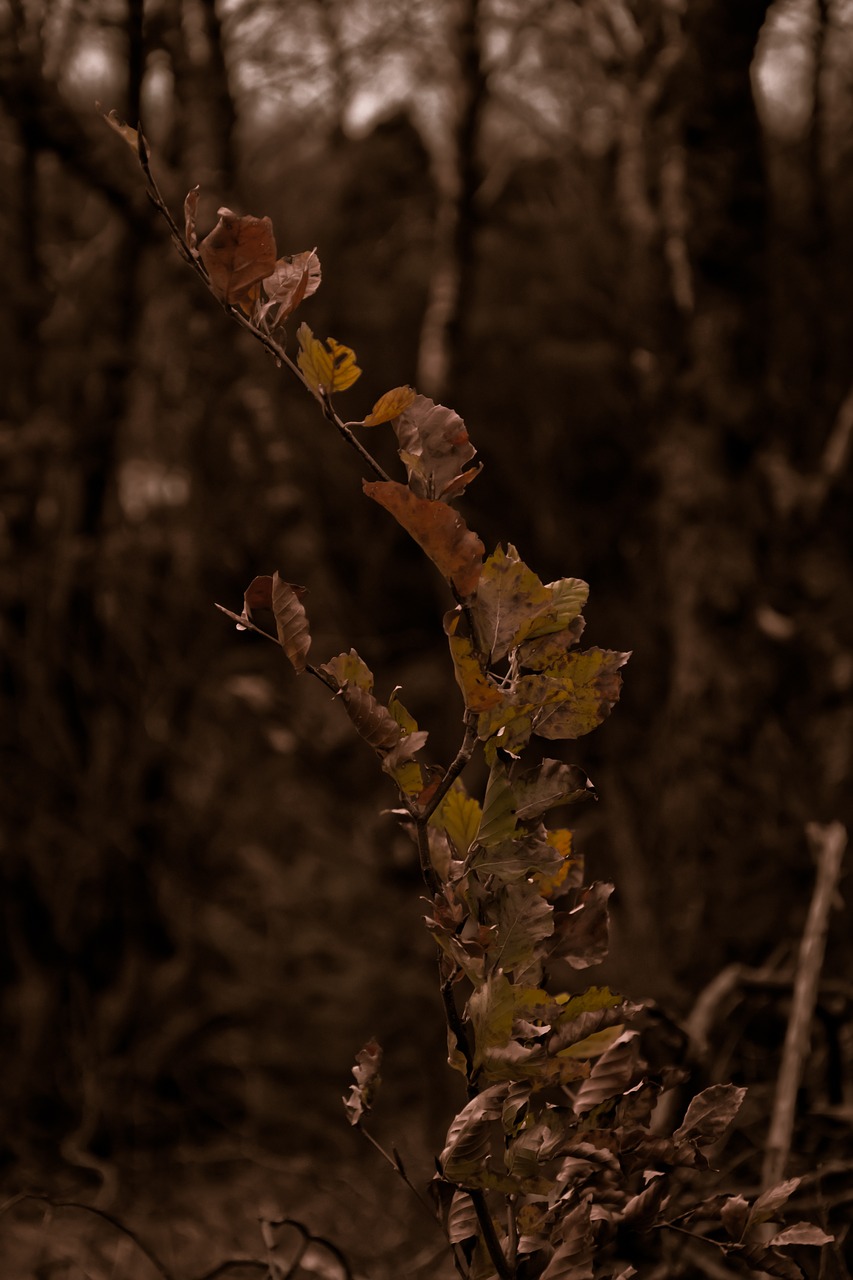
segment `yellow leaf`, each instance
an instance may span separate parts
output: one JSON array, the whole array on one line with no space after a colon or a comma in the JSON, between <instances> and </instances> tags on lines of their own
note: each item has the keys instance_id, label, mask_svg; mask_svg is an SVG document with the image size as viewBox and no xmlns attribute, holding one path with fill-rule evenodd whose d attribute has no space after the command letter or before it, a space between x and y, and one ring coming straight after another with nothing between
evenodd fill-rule
<instances>
[{"instance_id":1,"label":"yellow leaf","mask_svg":"<svg viewBox=\"0 0 853 1280\"><path fill-rule=\"evenodd\" d=\"M371 412L363 421L363 426L375 426L392 420L410 406L416 397L416 393L411 386L400 386L386 393L375 403Z\"/></svg>"},{"instance_id":2,"label":"yellow leaf","mask_svg":"<svg viewBox=\"0 0 853 1280\"><path fill-rule=\"evenodd\" d=\"M362 371L357 365L354 351L331 338L327 339L326 344L315 338L309 326L303 322L297 333L300 349L297 360L300 369L312 389L316 392L324 391L328 394L348 389L358 378Z\"/></svg>"},{"instance_id":3,"label":"yellow leaf","mask_svg":"<svg viewBox=\"0 0 853 1280\"><path fill-rule=\"evenodd\" d=\"M448 613L444 620L444 628L448 638L456 679L463 694L466 709L478 712L485 712L503 704L503 695L486 671L469 635L465 634L465 618L460 608Z\"/></svg>"},{"instance_id":4,"label":"yellow leaf","mask_svg":"<svg viewBox=\"0 0 853 1280\"><path fill-rule=\"evenodd\" d=\"M599 1056L612 1046L625 1029L623 1024L618 1024L596 1032L582 1040L559 1051L556 1056L562 1059L587 1059Z\"/></svg>"},{"instance_id":5,"label":"yellow leaf","mask_svg":"<svg viewBox=\"0 0 853 1280\"><path fill-rule=\"evenodd\" d=\"M460 858L464 858L467 854L480 826L482 815L481 807L477 800L466 793L463 785L457 782L444 799L432 819L433 823L445 832L454 846Z\"/></svg>"}]
</instances>

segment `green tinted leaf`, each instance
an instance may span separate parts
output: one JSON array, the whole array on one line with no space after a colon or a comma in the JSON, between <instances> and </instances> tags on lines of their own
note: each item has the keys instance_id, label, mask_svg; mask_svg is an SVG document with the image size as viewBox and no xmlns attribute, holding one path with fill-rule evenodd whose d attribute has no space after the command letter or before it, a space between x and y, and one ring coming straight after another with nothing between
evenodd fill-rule
<instances>
[{"instance_id":1,"label":"green tinted leaf","mask_svg":"<svg viewBox=\"0 0 853 1280\"><path fill-rule=\"evenodd\" d=\"M477 843L486 847L506 840L511 837L516 828L515 807L515 800L509 781L506 768L500 760L496 759L492 765L484 799L482 818L477 834Z\"/></svg>"},{"instance_id":2,"label":"green tinted leaf","mask_svg":"<svg viewBox=\"0 0 853 1280\"><path fill-rule=\"evenodd\" d=\"M554 696L535 718L534 732L539 736L551 739L562 738L574 739L588 733L602 723L619 697L622 682L619 670L628 660L630 654L594 648L581 652L567 654L557 671L549 672L563 691L563 696Z\"/></svg>"},{"instance_id":3,"label":"green tinted leaf","mask_svg":"<svg viewBox=\"0 0 853 1280\"><path fill-rule=\"evenodd\" d=\"M457 781L445 797L432 819L433 824L444 830L454 846L459 858L465 858L478 832L482 817L482 810L477 800L466 793L463 785Z\"/></svg>"}]
</instances>

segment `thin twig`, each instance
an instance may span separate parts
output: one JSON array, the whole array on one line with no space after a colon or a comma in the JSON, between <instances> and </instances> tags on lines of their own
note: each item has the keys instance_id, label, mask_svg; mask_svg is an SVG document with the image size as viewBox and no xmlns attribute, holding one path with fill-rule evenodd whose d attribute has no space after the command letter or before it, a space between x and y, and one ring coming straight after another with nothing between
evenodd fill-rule
<instances>
[{"instance_id":1,"label":"thin twig","mask_svg":"<svg viewBox=\"0 0 853 1280\"><path fill-rule=\"evenodd\" d=\"M485 1246L501 1280L513 1280L514 1270L509 1264L498 1239L493 1221L487 1206L484 1194L481 1190L473 1189L468 1191L475 1210Z\"/></svg>"},{"instance_id":2,"label":"thin twig","mask_svg":"<svg viewBox=\"0 0 853 1280\"><path fill-rule=\"evenodd\" d=\"M781 1180L790 1154L797 1094L809 1045L810 1032L825 949L829 915L836 891L847 843L847 831L839 821L825 825L810 823L805 830L818 862L816 882L800 947L794 990L764 1158L762 1180L765 1187L771 1187Z\"/></svg>"},{"instance_id":3,"label":"thin twig","mask_svg":"<svg viewBox=\"0 0 853 1280\"><path fill-rule=\"evenodd\" d=\"M440 1225L432 1208L409 1178L402 1161L397 1151L393 1148L393 1155L388 1152L360 1122L356 1127L359 1131L382 1157L394 1170L412 1192L421 1206L427 1213L434 1224Z\"/></svg>"},{"instance_id":4,"label":"thin twig","mask_svg":"<svg viewBox=\"0 0 853 1280\"><path fill-rule=\"evenodd\" d=\"M456 756L438 785L429 802L419 813L419 819L426 823L438 807L458 776L462 773L470 760L477 741L477 733L475 719L466 712L465 725L465 734L462 743Z\"/></svg>"},{"instance_id":5,"label":"thin twig","mask_svg":"<svg viewBox=\"0 0 853 1280\"><path fill-rule=\"evenodd\" d=\"M106 1211L81 1202L57 1200L45 1194L32 1192L26 1192L13 1197L0 1208L0 1213L4 1212L15 1204L30 1200L46 1204L54 1209L75 1209L99 1218L132 1241L140 1252L145 1256L163 1280L174 1280L173 1275L152 1249L144 1243L136 1233L119 1219Z\"/></svg>"},{"instance_id":6,"label":"thin twig","mask_svg":"<svg viewBox=\"0 0 853 1280\"><path fill-rule=\"evenodd\" d=\"M464 1057L466 1065L466 1075L469 1099L476 1095L475 1070L472 1053L459 1012L456 1005L453 992L453 982L451 978L442 978L440 990L447 1024L455 1039L457 1047ZM439 956L439 973L441 964L441 956Z\"/></svg>"}]
</instances>

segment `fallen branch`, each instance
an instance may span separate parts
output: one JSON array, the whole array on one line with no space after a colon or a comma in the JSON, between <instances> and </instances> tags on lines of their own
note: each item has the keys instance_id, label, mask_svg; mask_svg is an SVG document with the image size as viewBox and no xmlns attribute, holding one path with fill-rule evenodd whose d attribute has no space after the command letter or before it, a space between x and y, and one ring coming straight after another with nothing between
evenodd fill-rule
<instances>
[{"instance_id":1,"label":"fallen branch","mask_svg":"<svg viewBox=\"0 0 853 1280\"><path fill-rule=\"evenodd\" d=\"M797 1096L804 1062L809 1048L810 1032L824 956L829 915L836 892L847 842L847 831L840 822L825 825L810 822L806 829L808 839L818 863L816 882L800 947L793 996L764 1159L762 1181L766 1189L782 1180L790 1152Z\"/></svg>"}]
</instances>

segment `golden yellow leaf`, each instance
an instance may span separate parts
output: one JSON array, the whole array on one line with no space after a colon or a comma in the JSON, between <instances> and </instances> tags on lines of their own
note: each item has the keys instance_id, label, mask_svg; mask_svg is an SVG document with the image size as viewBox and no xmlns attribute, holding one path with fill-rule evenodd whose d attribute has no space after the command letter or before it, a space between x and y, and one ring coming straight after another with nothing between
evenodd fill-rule
<instances>
[{"instance_id":1,"label":"golden yellow leaf","mask_svg":"<svg viewBox=\"0 0 853 1280\"><path fill-rule=\"evenodd\" d=\"M358 378L362 371L357 365L354 351L330 337L324 344L314 336L309 326L303 322L297 332L300 349L297 360L300 369L312 389L316 392L324 391L329 394L349 388Z\"/></svg>"},{"instance_id":2,"label":"golden yellow leaf","mask_svg":"<svg viewBox=\"0 0 853 1280\"><path fill-rule=\"evenodd\" d=\"M401 386L393 389L383 395L374 405L371 413L367 415L363 421L363 426L374 426L391 421L411 405L417 394L411 386Z\"/></svg>"}]
</instances>

